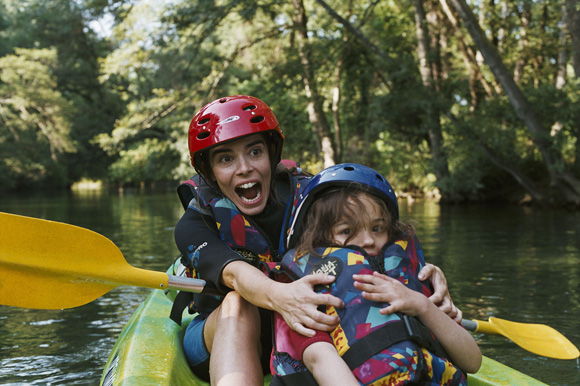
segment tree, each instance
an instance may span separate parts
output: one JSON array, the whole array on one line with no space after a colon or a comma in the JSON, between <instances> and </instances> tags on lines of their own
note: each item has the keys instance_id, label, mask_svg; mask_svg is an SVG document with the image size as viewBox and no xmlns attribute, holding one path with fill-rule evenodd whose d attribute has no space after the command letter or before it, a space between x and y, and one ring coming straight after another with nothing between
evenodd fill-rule
<instances>
[{"instance_id":1,"label":"tree","mask_svg":"<svg viewBox=\"0 0 580 386\"><path fill-rule=\"evenodd\" d=\"M66 0L56 0L48 2L40 0L22 2L11 0L4 0L6 11L3 15L8 26L4 33L10 51L15 47L32 49L37 48L46 48L56 51L56 61L51 69L56 81L56 89L73 107L70 119L70 138L75 141L78 151L67 156L61 160L66 166L68 184L81 178L101 178L108 167L109 161L106 156L92 141L94 136L104 131L110 131L113 123L122 108L122 103L99 83L99 57L105 55L108 48L103 40L96 36L88 26L90 12L82 1Z\"/></svg>"},{"instance_id":2,"label":"tree","mask_svg":"<svg viewBox=\"0 0 580 386\"><path fill-rule=\"evenodd\" d=\"M35 182L41 182L47 187L66 183L66 169L62 162L66 154L76 152L76 147L70 136L71 118L73 110L71 105L56 88L56 77L53 72L57 63L56 50L40 49L16 49L14 55L7 55L0 59L0 144L2 156L0 167L0 179L4 188L29 186Z\"/></svg>"},{"instance_id":3,"label":"tree","mask_svg":"<svg viewBox=\"0 0 580 386\"><path fill-rule=\"evenodd\" d=\"M419 60L419 69L423 86L429 98L426 104L426 111L424 115L424 119L429 142L433 159L433 166L436 177L441 187L449 177L449 169L445 152L441 124L441 113L436 100L440 98L441 89L438 84L437 73L440 77L442 72L439 54L439 40L432 36L433 31L430 31L430 27L433 28L437 25L437 16L433 9L429 11L429 22L423 6L423 0L413 0L415 11L415 19L417 38L417 52ZM450 200L449 192L445 189L441 189L443 200Z\"/></svg>"},{"instance_id":4,"label":"tree","mask_svg":"<svg viewBox=\"0 0 580 386\"><path fill-rule=\"evenodd\" d=\"M314 67L310 56L310 52L306 11L302 0L293 0L294 10L294 23L297 33L297 42L299 55L304 75L303 80L305 92L308 99L308 114L312 125L319 143L321 153L324 160L324 167L328 167L335 164L335 152L329 124L323 108L323 101L318 88Z\"/></svg>"},{"instance_id":5,"label":"tree","mask_svg":"<svg viewBox=\"0 0 580 386\"><path fill-rule=\"evenodd\" d=\"M580 2L577 0L566 0L564 5L565 9L566 22L565 25L567 28L571 42L571 64L573 69L576 81L574 89L580 87ZM580 172L580 112L578 110L575 121L575 125L574 136L576 140L575 163L574 165L576 170Z\"/></svg>"},{"instance_id":6,"label":"tree","mask_svg":"<svg viewBox=\"0 0 580 386\"><path fill-rule=\"evenodd\" d=\"M539 118L523 93L516 83L497 52L486 37L473 14L464 0L448 0L461 18L470 35L485 59L486 63L502 87L514 108L516 115L524 122L528 129L531 137L541 154L549 176L549 192L541 193L540 189L534 189L530 192L538 202L553 202L561 204L567 204L580 205L580 180L569 172L561 154L551 143L548 130Z\"/></svg>"}]
</instances>

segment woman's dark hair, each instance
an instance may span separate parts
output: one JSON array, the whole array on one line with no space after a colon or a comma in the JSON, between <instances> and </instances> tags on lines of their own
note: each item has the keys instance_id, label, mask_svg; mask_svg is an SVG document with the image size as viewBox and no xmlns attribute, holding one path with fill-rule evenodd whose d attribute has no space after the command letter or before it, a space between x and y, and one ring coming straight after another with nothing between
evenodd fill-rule
<instances>
[{"instance_id":1,"label":"woman's dark hair","mask_svg":"<svg viewBox=\"0 0 580 386\"><path fill-rule=\"evenodd\" d=\"M319 193L306 214L302 235L295 250L300 253L308 252L316 255L315 248L320 247L339 246L333 240L333 226L341 220L345 220L354 225L351 236L345 243L346 246L351 238L355 236L360 228L365 212L364 204L361 200L361 194L368 194L379 207L386 224L389 241L400 239L414 233L414 228L410 225L397 221L393 223L391 214L384 200L372 194L367 186L359 183L352 183L345 187L340 187L335 190L331 188Z\"/></svg>"}]
</instances>

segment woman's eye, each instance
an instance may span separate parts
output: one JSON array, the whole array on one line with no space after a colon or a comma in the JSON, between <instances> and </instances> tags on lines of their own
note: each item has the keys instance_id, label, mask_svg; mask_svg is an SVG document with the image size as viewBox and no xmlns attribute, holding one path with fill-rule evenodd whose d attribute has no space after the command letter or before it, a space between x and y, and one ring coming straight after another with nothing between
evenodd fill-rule
<instances>
[{"instance_id":1,"label":"woman's eye","mask_svg":"<svg viewBox=\"0 0 580 386\"><path fill-rule=\"evenodd\" d=\"M256 148L257 149L252 149L250 153L251 155L256 156L260 156L258 155L262 154L262 149Z\"/></svg>"},{"instance_id":2,"label":"woman's eye","mask_svg":"<svg viewBox=\"0 0 580 386\"><path fill-rule=\"evenodd\" d=\"M230 156L225 155L225 156L220 157L219 160L220 163L226 163L231 161L232 159L232 157Z\"/></svg>"}]
</instances>

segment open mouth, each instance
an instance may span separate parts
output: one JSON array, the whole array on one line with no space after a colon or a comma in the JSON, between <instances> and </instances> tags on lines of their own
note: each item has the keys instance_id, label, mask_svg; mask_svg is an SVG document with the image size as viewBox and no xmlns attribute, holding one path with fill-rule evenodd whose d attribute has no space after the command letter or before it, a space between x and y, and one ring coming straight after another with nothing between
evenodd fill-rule
<instances>
[{"instance_id":1,"label":"open mouth","mask_svg":"<svg viewBox=\"0 0 580 386\"><path fill-rule=\"evenodd\" d=\"M252 204L258 202L262 195L261 184L257 182L250 182L237 186L235 189L236 193L244 203L248 204Z\"/></svg>"}]
</instances>

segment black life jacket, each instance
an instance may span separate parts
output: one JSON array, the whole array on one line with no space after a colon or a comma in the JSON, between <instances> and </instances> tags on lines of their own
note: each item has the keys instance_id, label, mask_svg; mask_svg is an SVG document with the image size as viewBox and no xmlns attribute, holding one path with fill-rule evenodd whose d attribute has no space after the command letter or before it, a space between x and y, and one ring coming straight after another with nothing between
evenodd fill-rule
<instances>
[{"instance_id":1,"label":"black life jacket","mask_svg":"<svg viewBox=\"0 0 580 386\"><path fill-rule=\"evenodd\" d=\"M197 175L179 185L177 192L184 209L191 208L214 219L221 239L232 249L253 265L258 267L261 262L272 262L278 259L270 242L263 232L250 217L243 214L232 202L218 191L208 185ZM283 178L288 180L274 186L290 186L289 191L277 191L278 196L287 201L281 234L278 243L278 251L283 254L286 225L296 209L297 198L308 181L309 175L301 172L297 164L283 159L282 163L290 172L278 174L276 178ZM197 312L209 313L221 304L222 297L202 293L198 294L180 291L175 299L170 316L176 323L181 324L182 314L186 307L191 314ZM186 268L187 277L200 277L195 270L195 261L199 258L197 254L199 249L193 249L188 256L181 256L182 263Z\"/></svg>"}]
</instances>

